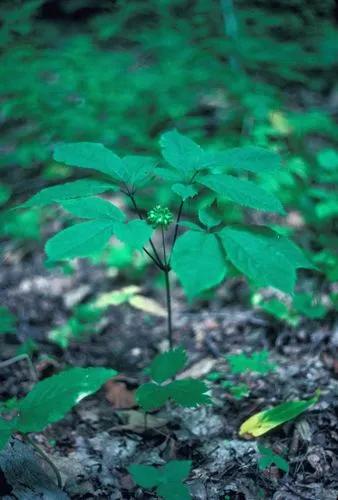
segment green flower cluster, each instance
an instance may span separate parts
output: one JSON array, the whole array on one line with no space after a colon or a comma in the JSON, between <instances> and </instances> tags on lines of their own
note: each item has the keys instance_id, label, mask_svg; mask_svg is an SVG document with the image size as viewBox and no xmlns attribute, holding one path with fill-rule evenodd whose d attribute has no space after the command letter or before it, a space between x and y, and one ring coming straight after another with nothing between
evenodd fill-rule
<instances>
[{"instance_id":1,"label":"green flower cluster","mask_svg":"<svg viewBox=\"0 0 338 500\"><path fill-rule=\"evenodd\" d=\"M170 210L166 207L163 207L159 205L157 205L152 209L148 212L148 216L147 219L148 223L152 225L155 228L162 227L165 229L167 229L169 225L173 222L173 215Z\"/></svg>"}]
</instances>

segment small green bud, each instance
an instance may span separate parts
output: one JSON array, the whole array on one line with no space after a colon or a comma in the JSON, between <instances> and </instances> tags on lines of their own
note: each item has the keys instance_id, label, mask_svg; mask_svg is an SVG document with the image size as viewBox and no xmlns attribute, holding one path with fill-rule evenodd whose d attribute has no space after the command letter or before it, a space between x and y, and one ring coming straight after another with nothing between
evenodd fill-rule
<instances>
[{"instance_id":1,"label":"small green bud","mask_svg":"<svg viewBox=\"0 0 338 500\"><path fill-rule=\"evenodd\" d=\"M152 225L155 228L162 227L165 229L167 229L169 225L173 222L173 215L170 210L166 207L163 207L159 205L157 205L152 209L148 212L148 216L147 219L148 223Z\"/></svg>"}]
</instances>

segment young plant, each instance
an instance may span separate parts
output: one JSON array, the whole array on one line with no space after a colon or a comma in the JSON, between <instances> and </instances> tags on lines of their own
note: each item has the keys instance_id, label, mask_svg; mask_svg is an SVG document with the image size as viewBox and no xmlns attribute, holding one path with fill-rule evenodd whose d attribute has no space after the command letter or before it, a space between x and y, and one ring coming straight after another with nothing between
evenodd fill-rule
<instances>
[{"instance_id":1,"label":"young plant","mask_svg":"<svg viewBox=\"0 0 338 500\"><path fill-rule=\"evenodd\" d=\"M281 470L288 473L289 469L289 464L286 459L278 454L274 453L271 449L258 444L258 450L260 455L258 461L258 466L260 470L264 470L268 468L274 464Z\"/></svg>"},{"instance_id":2,"label":"young plant","mask_svg":"<svg viewBox=\"0 0 338 500\"><path fill-rule=\"evenodd\" d=\"M229 362L232 373L236 374L240 373L241 374L248 372L255 372L261 374L266 374L275 370L277 365L273 363L269 360L269 352L266 350L259 351L253 352L251 356L248 356L243 353L236 355L228 355L224 358Z\"/></svg>"},{"instance_id":3,"label":"young plant","mask_svg":"<svg viewBox=\"0 0 338 500\"><path fill-rule=\"evenodd\" d=\"M264 375L273 371L276 369L276 365L269 360L269 352L265 350L253 352L251 356L248 356L243 353L239 354L225 356L225 358L229 364L231 373L235 375L243 375L257 373ZM246 397L250 394L250 388L248 384L242 381L241 383L237 384L227 379L227 373L218 371L213 371L206 376L207 380L220 383L221 387L227 390L235 399L240 400Z\"/></svg>"},{"instance_id":4,"label":"young plant","mask_svg":"<svg viewBox=\"0 0 338 500\"><path fill-rule=\"evenodd\" d=\"M202 404L211 404L211 399L207 394L208 388L204 382L196 379L188 378L177 380L171 380L185 367L187 360L187 356L185 350L179 346L178 348L157 355L147 369L152 381L144 384L139 387L136 392L136 400L145 412L157 409L164 405L168 400L172 400L177 404L184 407L196 407Z\"/></svg>"},{"instance_id":5,"label":"young plant","mask_svg":"<svg viewBox=\"0 0 338 500\"><path fill-rule=\"evenodd\" d=\"M37 445L29 438L29 434L43 431L47 426L60 420L77 404L84 398L98 391L105 382L117 375L116 371L112 369L89 367L91 368L72 368L38 382L24 398L3 404L0 408L0 414L6 414L10 411L10 418L0 416L0 450L4 447L13 433L19 433L37 449L49 463L55 472L58 480L58 485L62 486L60 475L54 465Z\"/></svg>"},{"instance_id":6,"label":"young plant","mask_svg":"<svg viewBox=\"0 0 338 500\"><path fill-rule=\"evenodd\" d=\"M183 483L189 475L192 463L190 460L172 460L163 466L158 468L148 465L132 464L128 469L135 483L145 489L152 489L156 488L156 494L165 500L190 500L191 497L187 487Z\"/></svg>"},{"instance_id":7,"label":"young plant","mask_svg":"<svg viewBox=\"0 0 338 500\"><path fill-rule=\"evenodd\" d=\"M273 173L281 167L278 154L259 147L247 146L214 153L205 150L189 138L174 130L162 135L160 141L163 157L168 165L160 168L154 159L146 156L126 156L122 158L100 144L86 142L60 145L55 148L54 159L69 166L95 170L101 175L101 179L87 178L43 189L24 204L25 208L57 203L74 216L87 220L68 227L51 238L46 245L46 251L49 261L61 261L78 257L88 257L101 251L113 235L134 249L143 250L162 273L165 281L168 317L168 345L173 348L170 277L171 271L175 272L190 300L207 290L220 285L230 272L229 262L248 278L259 286L272 286L292 295L295 285L297 268L314 268L303 253L291 240L268 227L260 226L225 226L225 215L216 211L218 203L225 199L243 207L285 216L284 208L274 194L267 191L251 180L238 176L252 174ZM160 179L179 199L172 235L166 235L174 219L170 209L160 206L154 199L154 208L149 211L147 220L139 207L136 195L144 188L154 187L155 178ZM138 219L127 220L126 215L114 204L96 195L121 191L130 202ZM212 206L206 206L196 213L196 221L182 221L183 210L188 201L194 205L192 200L205 194L212 197ZM160 245L154 244L153 231L160 232ZM181 227L188 229L182 234L178 234Z\"/></svg>"}]
</instances>

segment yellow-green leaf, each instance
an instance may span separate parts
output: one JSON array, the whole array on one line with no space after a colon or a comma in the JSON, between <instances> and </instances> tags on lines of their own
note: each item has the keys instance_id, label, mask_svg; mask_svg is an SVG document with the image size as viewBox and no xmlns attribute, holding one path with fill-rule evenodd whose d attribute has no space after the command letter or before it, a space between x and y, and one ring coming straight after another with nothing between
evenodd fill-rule
<instances>
[{"instance_id":1,"label":"yellow-green leaf","mask_svg":"<svg viewBox=\"0 0 338 500\"><path fill-rule=\"evenodd\" d=\"M239 433L240 436L251 437L258 437L264 434L278 426L286 422L295 418L317 402L319 397L319 390L313 397L307 400L300 400L283 403L271 409L260 412L254 415L248 419L241 425Z\"/></svg>"}]
</instances>

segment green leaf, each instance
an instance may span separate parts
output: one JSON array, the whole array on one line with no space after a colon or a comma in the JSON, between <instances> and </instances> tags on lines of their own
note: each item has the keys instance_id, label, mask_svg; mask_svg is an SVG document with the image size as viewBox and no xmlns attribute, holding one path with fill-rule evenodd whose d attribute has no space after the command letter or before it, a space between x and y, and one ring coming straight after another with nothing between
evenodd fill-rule
<instances>
[{"instance_id":1,"label":"green leaf","mask_svg":"<svg viewBox=\"0 0 338 500\"><path fill-rule=\"evenodd\" d=\"M12 433L13 429L13 422L5 420L4 419L0 417L0 450L4 448L8 441Z\"/></svg>"},{"instance_id":2,"label":"green leaf","mask_svg":"<svg viewBox=\"0 0 338 500\"><path fill-rule=\"evenodd\" d=\"M54 160L65 164L69 166L82 168L93 169L111 177L115 179L124 180L126 177L126 168L122 160L115 154L101 144L88 142L80 142L76 143L62 144L55 147L54 154Z\"/></svg>"},{"instance_id":3,"label":"green leaf","mask_svg":"<svg viewBox=\"0 0 338 500\"><path fill-rule=\"evenodd\" d=\"M179 226L185 227L190 229L193 231L203 232L204 234L205 230L202 227L190 221L185 220L181 220L179 223Z\"/></svg>"},{"instance_id":4,"label":"green leaf","mask_svg":"<svg viewBox=\"0 0 338 500\"><path fill-rule=\"evenodd\" d=\"M269 300L259 304L259 307L266 312L271 315L280 320L288 320L290 317L290 313L288 308L287 305L283 302L275 298L273 298Z\"/></svg>"},{"instance_id":5,"label":"green leaf","mask_svg":"<svg viewBox=\"0 0 338 500\"><path fill-rule=\"evenodd\" d=\"M214 212L210 206L205 206L207 207L200 208L198 212L198 215L200 222L209 228L213 227L217 225L222 221L222 217L221 217Z\"/></svg>"},{"instance_id":6,"label":"green leaf","mask_svg":"<svg viewBox=\"0 0 338 500\"><path fill-rule=\"evenodd\" d=\"M149 488L153 488L160 484L161 480L161 470L152 466L139 464L132 464L128 467L128 471L131 475L135 483L142 487L147 489Z\"/></svg>"},{"instance_id":7,"label":"green leaf","mask_svg":"<svg viewBox=\"0 0 338 500\"><path fill-rule=\"evenodd\" d=\"M183 481L188 478L191 470L192 462L189 460L173 460L165 464L162 468L162 476L165 481L170 482L179 481Z\"/></svg>"},{"instance_id":8,"label":"green leaf","mask_svg":"<svg viewBox=\"0 0 338 500\"><path fill-rule=\"evenodd\" d=\"M169 395L168 390L168 386L161 386L151 382L150 383L142 384L137 390L135 395L137 403L142 407L144 411L151 411L156 409L162 406L168 399Z\"/></svg>"},{"instance_id":9,"label":"green leaf","mask_svg":"<svg viewBox=\"0 0 338 500\"><path fill-rule=\"evenodd\" d=\"M220 384L223 388L228 390L235 399L240 400L246 397L250 394L250 389L248 385L244 383L238 384L236 385L229 381L225 381Z\"/></svg>"},{"instance_id":10,"label":"green leaf","mask_svg":"<svg viewBox=\"0 0 338 500\"><path fill-rule=\"evenodd\" d=\"M9 412L13 410L17 410L18 406L18 400L15 396L11 398L4 401L0 402L0 413L2 413ZM9 421L5 420L6 423L10 423L11 425L12 428L13 426L13 420Z\"/></svg>"},{"instance_id":11,"label":"green leaf","mask_svg":"<svg viewBox=\"0 0 338 500\"><path fill-rule=\"evenodd\" d=\"M183 369L187 361L187 355L185 350L181 346L174 349L160 354L152 361L149 367L149 372L151 377L154 381L158 383L162 383L176 375L180 371Z\"/></svg>"},{"instance_id":12,"label":"green leaf","mask_svg":"<svg viewBox=\"0 0 338 500\"><path fill-rule=\"evenodd\" d=\"M286 422L295 418L317 402L319 397L319 392L318 390L315 396L307 400L302 400L283 403L269 410L265 410L258 413L249 418L241 425L239 434L241 436L246 435L256 437L263 435L272 429Z\"/></svg>"},{"instance_id":13,"label":"green leaf","mask_svg":"<svg viewBox=\"0 0 338 500\"><path fill-rule=\"evenodd\" d=\"M109 219L119 221L124 221L125 216L121 210L117 207L111 203L101 198L82 198L80 199L70 200L61 202L62 207L74 215L81 218L90 219Z\"/></svg>"},{"instance_id":14,"label":"green leaf","mask_svg":"<svg viewBox=\"0 0 338 500\"><path fill-rule=\"evenodd\" d=\"M152 488L156 488L157 495L167 500L190 500L191 498L187 487L181 483L188 477L191 469L191 461L179 460L172 460L162 467L156 468L148 465L132 464L128 469L135 483L146 489Z\"/></svg>"},{"instance_id":15,"label":"green leaf","mask_svg":"<svg viewBox=\"0 0 338 500\"><path fill-rule=\"evenodd\" d=\"M180 483L174 482L167 483L165 482L157 487L157 494L165 500L191 500L192 497L190 496L189 491L186 485Z\"/></svg>"},{"instance_id":16,"label":"green leaf","mask_svg":"<svg viewBox=\"0 0 338 500\"><path fill-rule=\"evenodd\" d=\"M309 260L304 254L302 250L292 241L285 236L281 235L278 233L272 232L268 229L264 229L267 236L270 234L275 238L275 244L278 248L278 250L286 256L290 262L293 262L295 268L302 268L315 270L316 268ZM255 231L255 228L252 229Z\"/></svg>"},{"instance_id":17,"label":"green leaf","mask_svg":"<svg viewBox=\"0 0 338 500\"><path fill-rule=\"evenodd\" d=\"M156 166L157 162L154 158L145 156L125 156L123 159L126 174L123 180L134 188L143 185L150 180Z\"/></svg>"},{"instance_id":18,"label":"green leaf","mask_svg":"<svg viewBox=\"0 0 338 500\"><path fill-rule=\"evenodd\" d=\"M46 242L45 250L50 260L55 261L66 259L71 259L77 257L87 257L101 251L112 235L114 231L114 226L111 220L95 220L76 224L58 233Z\"/></svg>"},{"instance_id":19,"label":"green leaf","mask_svg":"<svg viewBox=\"0 0 338 500\"><path fill-rule=\"evenodd\" d=\"M276 369L276 364L269 361L269 352L266 350L254 352L251 356L247 356L242 353L238 355L227 355L226 358L230 365L232 373L244 373L248 371L257 373L266 374Z\"/></svg>"},{"instance_id":20,"label":"green leaf","mask_svg":"<svg viewBox=\"0 0 338 500\"><path fill-rule=\"evenodd\" d=\"M264 447L258 444L258 448L260 455L258 462L259 470L263 470L269 467L274 463L279 469L284 471L284 472L288 473L289 469L289 465L287 461L281 456L275 453L269 448Z\"/></svg>"},{"instance_id":21,"label":"green leaf","mask_svg":"<svg viewBox=\"0 0 338 500\"><path fill-rule=\"evenodd\" d=\"M172 267L182 284L187 295L190 299L197 295L201 292L218 284L222 281L226 273L227 267L219 244L215 235L203 232L192 231L188 231L178 238L173 251L172 262Z\"/></svg>"},{"instance_id":22,"label":"green leaf","mask_svg":"<svg viewBox=\"0 0 338 500\"><path fill-rule=\"evenodd\" d=\"M306 266L308 261L303 255L300 249L285 237L266 228L251 229L251 230L232 228L228 227L219 232L218 234L223 244L228 257L231 261L240 271L251 279L259 286L271 286L288 293L292 294L295 285L296 277L296 268Z\"/></svg>"},{"instance_id":23,"label":"green leaf","mask_svg":"<svg viewBox=\"0 0 338 500\"><path fill-rule=\"evenodd\" d=\"M297 312L298 312L309 318L314 319L319 319L324 317L327 312L327 308L323 305L319 303L315 303L311 294L307 293L298 293L294 295L293 305Z\"/></svg>"},{"instance_id":24,"label":"green leaf","mask_svg":"<svg viewBox=\"0 0 338 500\"><path fill-rule=\"evenodd\" d=\"M171 188L175 193L181 197L183 201L184 201L189 198L193 198L197 193L198 192L196 188L193 185L189 184L175 183L177 184L172 185Z\"/></svg>"},{"instance_id":25,"label":"green leaf","mask_svg":"<svg viewBox=\"0 0 338 500\"><path fill-rule=\"evenodd\" d=\"M277 213L283 215L285 214L285 211L279 200L272 194L266 191L255 183L229 175L223 174L213 174L199 177L197 181L220 195L221 195L240 205L264 211Z\"/></svg>"},{"instance_id":26,"label":"green leaf","mask_svg":"<svg viewBox=\"0 0 338 500\"><path fill-rule=\"evenodd\" d=\"M16 429L21 432L41 432L47 425L61 420L72 407L78 403L84 398L98 391L104 383L117 375L117 371L110 369L89 367L91 368L73 368L62 372L37 383L27 396L20 401L18 407L19 408Z\"/></svg>"},{"instance_id":27,"label":"green leaf","mask_svg":"<svg viewBox=\"0 0 338 500\"><path fill-rule=\"evenodd\" d=\"M0 307L0 334L7 333L11 333L15 332L16 317L11 313L7 307L1 306Z\"/></svg>"},{"instance_id":28,"label":"green leaf","mask_svg":"<svg viewBox=\"0 0 338 500\"><path fill-rule=\"evenodd\" d=\"M181 134L176 129L163 134L160 139L160 145L162 150L162 154L166 161L173 167L184 175L184 177L190 176L201 167L201 160L203 152L201 147L189 138Z\"/></svg>"},{"instance_id":29,"label":"green leaf","mask_svg":"<svg viewBox=\"0 0 338 500\"><path fill-rule=\"evenodd\" d=\"M155 174L159 177L165 180L178 183L182 179L182 175L176 170L168 168L157 167L155 171Z\"/></svg>"},{"instance_id":30,"label":"green leaf","mask_svg":"<svg viewBox=\"0 0 338 500\"><path fill-rule=\"evenodd\" d=\"M210 168L217 167L225 167L229 169L249 171L256 173L267 173L274 172L280 168L280 158L278 154L270 150L255 146L245 146L227 150L222 152L206 154L204 163Z\"/></svg>"},{"instance_id":31,"label":"green leaf","mask_svg":"<svg viewBox=\"0 0 338 500\"><path fill-rule=\"evenodd\" d=\"M154 229L143 220L132 220L131 222L125 223L118 222L114 224L114 233L118 239L125 243L131 247L140 250L147 243L151 236Z\"/></svg>"},{"instance_id":32,"label":"green leaf","mask_svg":"<svg viewBox=\"0 0 338 500\"><path fill-rule=\"evenodd\" d=\"M27 338L17 349L15 353L16 356L21 356L19 355L25 354L29 356L32 356L32 354L39 351L39 347L37 343L31 338Z\"/></svg>"},{"instance_id":33,"label":"green leaf","mask_svg":"<svg viewBox=\"0 0 338 500\"><path fill-rule=\"evenodd\" d=\"M77 198L86 197L102 193L108 191L115 191L118 189L114 184L93 179L84 179L66 183L59 185L46 188L41 190L18 208L24 207L43 206L66 200Z\"/></svg>"},{"instance_id":34,"label":"green leaf","mask_svg":"<svg viewBox=\"0 0 338 500\"><path fill-rule=\"evenodd\" d=\"M200 380L187 378L187 379L178 380L173 382L166 386L168 390L170 397L178 404L184 407L196 407L203 404L211 404L211 399L207 394L208 388L204 382Z\"/></svg>"}]
</instances>

